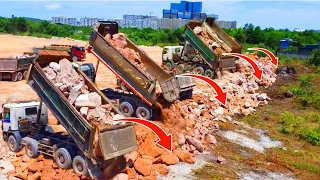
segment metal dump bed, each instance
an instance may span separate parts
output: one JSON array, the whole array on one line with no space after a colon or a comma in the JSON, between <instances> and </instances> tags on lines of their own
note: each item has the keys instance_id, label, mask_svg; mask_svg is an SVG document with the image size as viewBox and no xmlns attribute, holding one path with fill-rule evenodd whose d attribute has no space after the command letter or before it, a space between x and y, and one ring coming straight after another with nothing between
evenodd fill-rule
<instances>
[{"instance_id":1,"label":"metal dump bed","mask_svg":"<svg viewBox=\"0 0 320 180\"><path fill-rule=\"evenodd\" d=\"M28 84L32 87L42 100L47 106L73 139L81 151L89 158L94 158L94 142L95 134L98 133L100 148L104 158L106 160L125 154L137 149L136 136L133 125L129 124L116 126L112 128L108 128L100 129L92 124L89 124L86 119L83 118L73 105L70 104L65 96L54 85L46 76L42 69L42 68L47 66L51 62L57 62L64 57L62 52L54 52L43 49L35 49L35 51L38 55L38 58L32 62L32 65L29 70ZM119 113L118 110L111 102L92 82L82 71L76 68L76 70L84 79L86 84L91 92L97 92L102 98L102 104L109 104L112 106L115 113ZM59 53L63 55L58 57Z\"/></svg>"},{"instance_id":2,"label":"metal dump bed","mask_svg":"<svg viewBox=\"0 0 320 180\"><path fill-rule=\"evenodd\" d=\"M240 45L221 28L214 22L214 18L206 18L204 22L192 20L186 25L183 36L202 56L206 63L213 69L217 69L217 62L218 58L221 58L221 67L224 69L231 69L235 67L235 62L236 58L227 56L220 57L216 56L212 50L193 32L193 29L198 26L205 28L206 31L210 39L214 40L216 42L221 45L222 49L226 52L241 53L242 46Z\"/></svg>"},{"instance_id":3,"label":"metal dump bed","mask_svg":"<svg viewBox=\"0 0 320 180\"><path fill-rule=\"evenodd\" d=\"M132 42L126 38L127 43L127 47L134 49L135 51L139 53L142 62L147 72L143 72L134 65L126 58L104 38L107 33L112 35L118 33L118 25L116 22L104 21L96 24L91 35L89 42L91 46L91 52L105 65L138 96L147 104L150 106L158 107L157 98L155 93L156 81L158 81L165 99L170 102L172 102L179 99L180 91L179 83L175 77L172 77L164 71L148 56ZM155 79L150 79L146 74L151 75Z\"/></svg>"},{"instance_id":4,"label":"metal dump bed","mask_svg":"<svg viewBox=\"0 0 320 180\"><path fill-rule=\"evenodd\" d=\"M24 70L28 69L29 65L30 65L32 60L34 60L36 56L35 55L33 56L28 57L12 58L0 58L0 72L12 72Z\"/></svg>"}]
</instances>

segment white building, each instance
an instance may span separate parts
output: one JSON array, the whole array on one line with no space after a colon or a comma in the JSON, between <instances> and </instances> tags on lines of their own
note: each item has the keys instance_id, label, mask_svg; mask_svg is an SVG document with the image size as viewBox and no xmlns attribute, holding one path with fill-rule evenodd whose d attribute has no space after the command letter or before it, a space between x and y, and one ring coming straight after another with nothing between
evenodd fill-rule
<instances>
[{"instance_id":1,"label":"white building","mask_svg":"<svg viewBox=\"0 0 320 180\"><path fill-rule=\"evenodd\" d=\"M77 25L77 20L76 18L72 18L61 16L59 17L52 17L52 21L51 21L52 23L61 24L65 24L75 26Z\"/></svg>"}]
</instances>

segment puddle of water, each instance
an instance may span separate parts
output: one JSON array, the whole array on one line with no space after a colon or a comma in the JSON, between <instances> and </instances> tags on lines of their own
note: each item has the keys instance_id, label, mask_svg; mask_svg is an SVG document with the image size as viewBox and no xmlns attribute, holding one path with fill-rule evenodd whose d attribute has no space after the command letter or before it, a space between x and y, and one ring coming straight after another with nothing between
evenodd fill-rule
<instances>
[{"instance_id":1,"label":"puddle of water","mask_svg":"<svg viewBox=\"0 0 320 180\"><path fill-rule=\"evenodd\" d=\"M239 175L241 180L261 180L259 179L268 180L296 180L293 178L288 174L279 173L275 172L271 172L264 170L258 170L256 171L252 171L244 173L240 173Z\"/></svg>"},{"instance_id":2,"label":"puddle of water","mask_svg":"<svg viewBox=\"0 0 320 180\"><path fill-rule=\"evenodd\" d=\"M247 147L255 150L258 152L262 153L267 149L276 147L280 147L283 145L282 142L273 140L268 136L266 136L262 130L254 130L254 132L259 138L258 140L254 140L243 134L238 133L233 131L229 131L219 132L220 133L218 134L227 139L244 147Z\"/></svg>"},{"instance_id":3,"label":"puddle of water","mask_svg":"<svg viewBox=\"0 0 320 180\"><path fill-rule=\"evenodd\" d=\"M195 179L192 175L192 171L198 168L200 168L207 164L209 162L217 161L216 160L216 158L215 158L208 152L200 154L194 158L196 160L194 164L183 163L177 163L179 164L169 166L169 173L165 176L159 176L158 175L157 180L186 180Z\"/></svg>"}]
</instances>

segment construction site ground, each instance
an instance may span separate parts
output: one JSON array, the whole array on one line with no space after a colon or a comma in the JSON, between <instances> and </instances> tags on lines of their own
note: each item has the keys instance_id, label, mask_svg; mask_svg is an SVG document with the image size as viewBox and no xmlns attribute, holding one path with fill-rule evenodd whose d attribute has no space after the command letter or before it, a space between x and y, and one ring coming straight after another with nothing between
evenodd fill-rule
<instances>
[{"instance_id":1,"label":"construction site ground","mask_svg":"<svg viewBox=\"0 0 320 180\"><path fill-rule=\"evenodd\" d=\"M269 104L258 107L256 113L246 116L239 116L233 117L233 123L229 122L218 122L220 129L215 135L218 143L209 147L210 155L205 153L199 155L195 158L196 162L195 164L180 163L175 165L169 166L169 174L161 179L188 179L192 178L199 179L309 179L320 179L320 148L291 135L280 133L279 128L281 114L286 111L292 112L296 115L300 115L317 112L317 110L312 108L306 108L302 109L296 98L284 98L281 93L280 89L285 86L297 83L299 74L305 73L309 73L308 69L300 64L292 64L298 70L296 75L289 77L278 77L275 84L267 89L261 89L262 92L266 92L272 99ZM26 51L32 51L32 47L42 47L43 45L58 44L74 44L84 46L88 43L81 41L74 41L66 39L49 39L7 35L0 35L0 57L6 57L22 53ZM0 104L4 104L7 100L14 101L38 100L37 95L28 84L24 80L19 82L0 81ZM115 75L104 66L100 64L96 81L99 88L112 88L116 87ZM161 65L161 56L162 48L158 47L141 47L154 61ZM83 63L91 63L96 64L97 60L93 55L87 53L87 57ZM0 157L7 153L4 148L6 144L0 138ZM71 177L72 171L66 171L65 174L61 173L61 177ZM55 131L64 131L60 125L53 125ZM49 121L56 121L53 115L49 113ZM149 131L147 128L142 131Z\"/></svg>"}]
</instances>

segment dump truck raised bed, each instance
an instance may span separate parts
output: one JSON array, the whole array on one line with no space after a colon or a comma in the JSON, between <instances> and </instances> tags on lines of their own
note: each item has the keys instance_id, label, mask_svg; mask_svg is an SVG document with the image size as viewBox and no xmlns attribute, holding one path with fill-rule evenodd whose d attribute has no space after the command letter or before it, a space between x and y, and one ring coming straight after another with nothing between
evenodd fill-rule
<instances>
[{"instance_id":1,"label":"dump truck raised bed","mask_svg":"<svg viewBox=\"0 0 320 180\"><path fill-rule=\"evenodd\" d=\"M131 41L125 37L126 43L126 47L132 49L139 54L142 63L145 69L145 72L138 68L130 61L118 50L114 47L104 38L108 34L113 35L118 33L118 25L116 22L106 21L100 21L95 26L89 40L90 47L88 49L97 59L105 65L116 75L119 80L119 85L123 84L122 87L127 87L135 96L136 101L131 99L130 101L123 101L123 105L120 104L120 109L124 112L128 112L127 115L135 112L136 116L144 118L148 119L151 118L153 113L161 107L156 94L156 82L160 86L164 99L168 102L173 102L183 96L191 97L193 88L195 84L192 79L183 77L179 78L170 75L159 66L143 51L139 48ZM143 100L142 104L136 102ZM146 118L146 115L150 115L150 117ZM150 78L151 75L154 78Z\"/></svg>"},{"instance_id":2,"label":"dump truck raised bed","mask_svg":"<svg viewBox=\"0 0 320 180\"><path fill-rule=\"evenodd\" d=\"M3 80L20 81L26 77L27 72L28 68L31 63L31 62L36 56L37 55L33 55L31 56L27 54L22 56L13 58L0 58L0 81Z\"/></svg>"},{"instance_id":3,"label":"dump truck raised bed","mask_svg":"<svg viewBox=\"0 0 320 180\"><path fill-rule=\"evenodd\" d=\"M182 53L178 53L170 51L170 47L164 48L163 55L163 66L170 70L174 69L175 67L178 73L182 73L188 71L192 71L198 74L206 75L211 78L215 78L215 73L217 69L235 69L235 62L236 58L228 56L222 56L213 52L212 48L205 44L204 41L199 38L200 37L193 32L196 27L201 27L205 30L207 34L209 39L218 44L223 51L227 53L241 53L242 46L240 45L221 28L214 22L214 18L207 18L202 22L194 20L190 21L186 24L184 32L182 35L185 40L183 46ZM166 53L170 52L176 54L178 58Z\"/></svg>"},{"instance_id":4,"label":"dump truck raised bed","mask_svg":"<svg viewBox=\"0 0 320 180\"><path fill-rule=\"evenodd\" d=\"M19 151L22 144L26 146L27 155L31 157L36 157L39 153L53 157L60 168L66 169L72 167L76 173L86 175L90 177L99 177L102 169L106 168L111 163L110 171L112 172L112 167L116 168L118 157L137 149L136 135L133 125L129 123L123 124L113 124L113 126L97 126L93 123L89 123L68 100L62 92L48 79L43 70L44 67L48 66L50 62L59 62L63 57L56 51L35 48L35 51L38 55L37 59L33 61L30 67L27 82L34 90L38 95L45 106L41 103L35 104L9 105L4 109L3 113L10 112L9 117L5 114L3 116L8 124L5 126L4 133L5 140L9 141L9 146L12 151ZM64 135L46 130L48 120L41 120L45 114L43 108L48 107L60 123L67 131L69 135ZM119 113L118 110L80 69L74 67L77 73L83 77L84 81L90 92L95 92L101 96L102 104L111 104L113 113ZM20 116L20 118L14 118L14 108L10 109L9 107L25 107L32 105L36 109L25 116ZM36 118L32 118L31 114L37 114ZM21 112L27 112L24 108Z\"/></svg>"}]
</instances>

